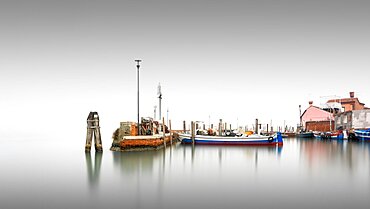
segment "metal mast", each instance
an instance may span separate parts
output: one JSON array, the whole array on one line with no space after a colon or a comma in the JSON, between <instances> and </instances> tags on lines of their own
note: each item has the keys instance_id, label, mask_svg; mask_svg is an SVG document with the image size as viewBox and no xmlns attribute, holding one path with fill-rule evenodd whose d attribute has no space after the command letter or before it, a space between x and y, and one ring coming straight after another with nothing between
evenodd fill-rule
<instances>
[{"instance_id":1,"label":"metal mast","mask_svg":"<svg viewBox=\"0 0 370 209\"><path fill-rule=\"evenodd\" d=\"M159 120L163 119L162 118L161 113L161 103L162 97L161 86L159 82L158 88L158 92L157 93L159 101Z\"/></svg>"},{"instance_id":2,"label":"metal mast","mask_svg":"<svg viewBox=\"0 0 370 209\"><path fill-rule=\"evenodd\" d=\"M301 133L302 131L302 125L303 127L302 120L301 109L301 105L299 105L299 109L300 119L300 126L299 124L300 128Z\"/></svg>"},{"instance_id":3,"label":"metal mast","mask_svg":"<svg viewBox=\"0 0 370 209\"><path fill-rule=\"evenodd\" d=\"M135 60L136 63L137 61L137 66L136 64L137 70L137 121L138 131L138 135L140 135L140 125L139 118L140 120L139 115L139 74L140 62L143 60Z\"/></svg>"}]
</instances>

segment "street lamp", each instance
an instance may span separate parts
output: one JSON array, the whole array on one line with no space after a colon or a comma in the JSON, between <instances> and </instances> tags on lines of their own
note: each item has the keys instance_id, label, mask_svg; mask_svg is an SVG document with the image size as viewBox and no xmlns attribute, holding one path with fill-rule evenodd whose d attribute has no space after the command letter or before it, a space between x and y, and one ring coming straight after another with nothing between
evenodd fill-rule
<instances>
[{"instance_id":1,"label":"street lamp","mask_svg":"<svg viewBox=\"0 0 370 209\"><path fill-rule=\"evenodd\" d=\"M136 64L137 70L137 121L138 131L138 135L140 135L139 114L139 74L140 62L143 60L135 60L136 63L137 61L137 66Z\"/></svg>"}]
</instances>

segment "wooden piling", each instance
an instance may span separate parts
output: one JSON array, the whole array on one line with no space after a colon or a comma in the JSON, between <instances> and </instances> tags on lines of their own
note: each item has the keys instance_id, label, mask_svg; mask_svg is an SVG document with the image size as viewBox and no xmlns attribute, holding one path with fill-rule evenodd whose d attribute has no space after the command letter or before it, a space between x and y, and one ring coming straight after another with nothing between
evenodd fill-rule
<instances>
[{"instance_id":1,"label":"wooden piling","mask_svg":"<svg viewBox=\"0 0 370 209\"><path fill-rule=\"evenodd\" d=\"M151 132L151 135L154 135L154 130L153 121L151 120L150 119L149 128Z\"/></svg>"},{"instance_id":2,"label":"wooden piling","mask_svg":"<svg viewBox=\"0 0 370 209\"><path fill-rule=\"evenodd\" d=\"M87 131L86 139L85 150L86 152L90 152L91 148L92 141L93 131L93 130L89 128L89 126L88 124ZM89 125L89 122L88 123Z\"/></svg>"},{"instance_id":3,"label":"wooden piling","mask_svg":"<svg viewBox=\"0 0 370 209\"><path fill-rule=\"evenodd\" d=\"M258 119L255 119L255 134L258 134Z\"/></svg>"},{"instance_id":4,"label":"wooden piling","mask_svg":"<svg viewBox=\"0 0 370 209\"><path fill-rule=\"evenodd\" d=\"M191 135L192 143L194 146L195 142L195 124L192 120L191 123Z\"/></svg>"},{"instance_id":5,"label":"wooden piling","mask_svg":"<svg viewBox=\"0 0 370 209\"><path fill-rule=\"evenodd\" d=\"M95 119L95 127L94 131L95 139L95 147L96 151L101 152L102 150L101 135L100 131L99 120L97 119Z\"/></svg>"},{"instance_id":6,"label":"wooden piling","mask_svg":"<svg viewBox=\"0 0 370 209\"><path fill-rule=\"evenodd\" d=\"M222 119L220 119L219 122L219 136L223 135L222 134L222 125L223 127Z\"/></svg>"},{"instance_id":7,"label":"wooden piling","mask_svg":"<svg viewBox=\"0 0 370 209\"><path fill-rule=\"evenodd\" d=\"M170 139L170 146L172 146L172 137L173 139L172 134L171 121L170 119L169 121L169 125Z\"/></svg>"},{"instance_id":8,"label":"wooden piling","mask_svg":"<svg viewBox=\"0 0 370 209\"><path fill-rule=\"evenodd\" d=\"M185 135L186 132L186 121L184 119L183 124L183 131Z\"/></svg>"},{"instance_id":9,"label":"wooden piling","mask_svg":"<svg viewBox=\"0 0 370 209\"><path fill-rule=\"evenodd\" d=\"M86 139L85 150L86 152L90 152L92 143L92 138L94 137L95 146L95 150L98 152L102 152L103 151L102 146L101 136L99 122L99 116L97 112L90 112L87 118L87 132Z\"/></svg>"},{"instance_id":10,"label":"wooden piling","mask_svg":"<svg viewBox=\"0 0 370 209\"><path fill-rule=\"evenodd\" d=\"M163 134L164 148L166 148L166 143L165 130L165 126L164 117L162 117L162 126Z\"/></svg>"}]
</instances>

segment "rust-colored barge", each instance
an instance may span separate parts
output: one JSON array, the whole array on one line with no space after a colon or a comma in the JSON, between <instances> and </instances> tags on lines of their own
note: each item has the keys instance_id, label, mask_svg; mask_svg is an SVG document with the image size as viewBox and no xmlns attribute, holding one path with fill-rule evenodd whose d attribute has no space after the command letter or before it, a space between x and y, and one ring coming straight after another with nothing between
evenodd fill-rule
<instances>
[{"instance_id":1,"label":"rust-colored barge","mask_svg":"<svg viewBox=\"0 0 370 209\"><path fill-rule=\"evenodd\" d=\"M140 130L140 136L138 133L137 124L130 122L121 122L120 127L114 132L112 146L110 150L113 151L137 151L158 150L166 147L167 145L171 145L178 142L178 134L172 131L170 127L169 130L164 124L164 119L162 124L160 124L151 120L146 120L142 119ZM163 131L158 130L160 127Z\"/></svg>"}]
</instances>

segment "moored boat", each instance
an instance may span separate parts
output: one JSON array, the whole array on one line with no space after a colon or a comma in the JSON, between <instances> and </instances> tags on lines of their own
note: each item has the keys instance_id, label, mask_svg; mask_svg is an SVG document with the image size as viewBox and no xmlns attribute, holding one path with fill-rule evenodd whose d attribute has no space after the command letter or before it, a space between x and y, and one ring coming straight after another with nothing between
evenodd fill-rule
<instances>
[{"instance_id":1,"label":"moored boat","mask_svg":"<svg viewBox=\"0 0 370 209\"><path fill-rule=\"evenodd\" d=\"M313 133L315 138L317 139L321 139L322 137L322 133L320 132L314 131Z\"/></svg>"},{"instance_id":2,"label":"moored boat","mask_svg":"<svg viewBox=\"0 0 370 209\"><path fill-rule=\"evenodd\" d=\"M301 132L296 134L297 138L314 138L314 133L312 132Z\"/></svg>"},{"instance_id":3,"label":"moored boat","mask_svg":"<svg viewBox=\"0 0 370 209\"><path fill-rule=\"evenodd\" d=\"M370 140L370 129L366 129L364 130L355 130L354 132L356 137L361 140Z\"/></svg>"},{"instance_id":4,"label":"moored boat","mask_svg":"<svg viewBox=\"0 0 370 209\"><path fill-rule=\"evenodd\" d=\"M196 135L194 137L194 144L213 145L231 145L254 146L277 146L275 145L281 146L283 145L283 141L282 136L280 132L277 132L275 135L271 136L265 136L253 134L254 135L244 136L246 135L240 136L235 136L231 137L223 136L216 136ZM179 138L182 144L192 144L192 138L191 134L179 134Z\"/></svg>"},{"instance_id":5,"label":"moored boat","mask_svg":"<svg viewBox=\"0 0 370 209\"><path fill-rule=\"evenodd\" d=\"M286 136L286 138L291 138L296 137L296 133L294 132L283 132L282 134L284 139L284 136Z\"/></svg>"},{"instance_id":6,"label":"moored boat","mask_svg":"<svg viewBox=\"0 0 370 209\"><path fill-rule=\"evenodd\" d=\"M344 132L340 130L341 131L331 132L314 132L314 137L317 139L325 139L340 140L347 139L347 138L344 133Z\"/></svg>"},{"instance_id":7,"label":"moored boat","mask_svg":"<svg viewBox=\"0 0 370 209\"><path fill-rule=\"evenodd\" d=\"M344 136L343 131L338 131L334 132L324 132L320 134L320 138L323 139L341 140L345 139L344 138Z\"/></svg>"}]
</instances>

